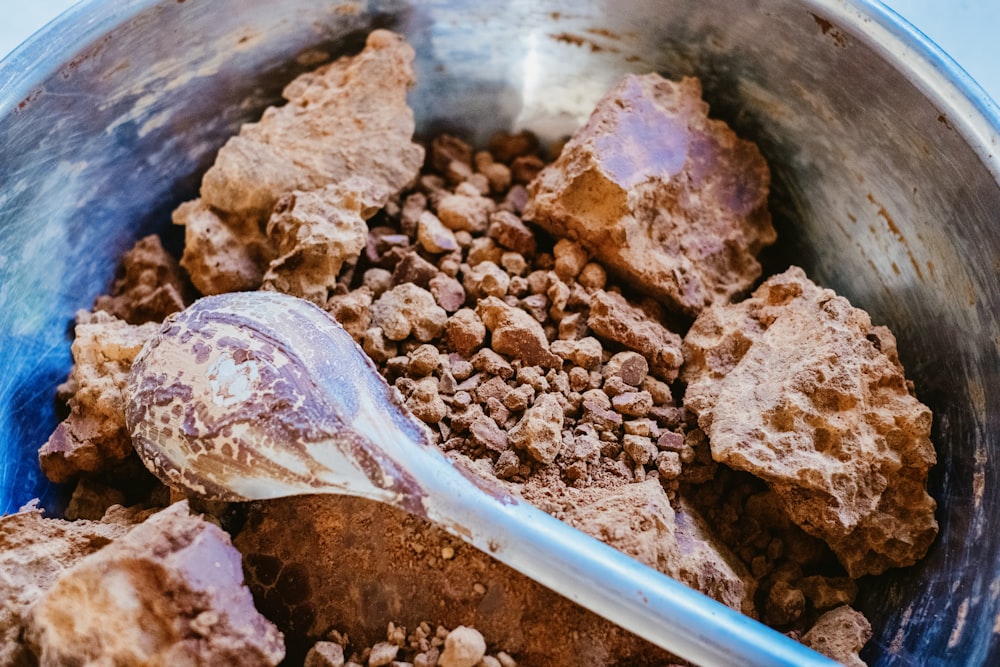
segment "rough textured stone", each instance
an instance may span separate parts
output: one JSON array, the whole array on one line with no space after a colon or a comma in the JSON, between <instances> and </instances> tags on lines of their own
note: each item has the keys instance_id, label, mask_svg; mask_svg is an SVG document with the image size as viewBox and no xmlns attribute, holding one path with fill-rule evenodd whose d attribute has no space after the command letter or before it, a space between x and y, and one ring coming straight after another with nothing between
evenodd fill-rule
<instances>
[{"instance_id":1,"label":"rough textured stone","mask_svg":"<svg viewBox=\"0 0 1000 667\"><path fill-rule=\"evenodd\" d=\"M345 659L343 646L334 642L320 641L313 646L306 655L303 667L344 667L345 663Z\"/></svg>"},{"instance_id":2,"label":"rough textured stone","mask_svg":"<svg viewBox=\"0 0 1000 667\"><path fill-rule=\"evenodd\" d=\"M365 49L356 56L346 57L295 78L282 92L288 104L268 109L259 122L243 125L239 135L226 142L202 181L201 196L210 207L258 219L266 218L279 197L294 190L309 191L359 175L392 194L414 180L423 161L424 149L412 141L414 119L405 97L414 79L411 65L415 52L398 34L376 29L368 36Z\"/></svg>"},{"instance_id":3,"label":"rough textured stone","mask_svg":"<svg viewBox=\"0 0 1000 667\"><path fill-rule=\"evenodd\" d=\"M150 517L127 534L63 572L30 611L25 637L42 665L71 664L212 664L277 665L285 655L282 634L255 609L249 589L244 585L240 555L221 528L189 514L187 503L182 501Z\"/></svg>"},{"instance_id":4,"label":"rough textured stone","mask_svg":"<svg viewBox=\"0 0 1000 667\"><path fill-rule=\"evenodd\" d=\"M444 649L437 664L441 667L475 667L485 655L486 651L485 639L478 630L465 626L458 626L447 635L444 644Z\"/></svg>"},{"instance_id":5,"label":"rough textured stone","mask_svg":"<svg viewBox=\"0 0 1000 667\"><path fill-rule=\"evenodd\" d=\"M381 29L370 33L364 50L356 56L346 57L296 78L282 92L288 104L267 109L258 123L248 123L224 145L202 182L200 199L181 205L174 214L174 223L185 226L185 248L181 263L203 295L259 288L271 261L280 255L268 278L273 285L304 256L313 264L323 264L320 248L330 242L317 219L282 218L275 229L278 239L267 239L264 226L280 198L292 192L306 193L333 184L342 186L354 177L366 185L354 193L360 200L381 202L415 179L425 154L421 146L411 141L415 125L412 111L406 104L406 92L413 82L413 49L398 35ZM333 217L340 222L356 224L352 208ZM306 238L295 239L304 222ZM364 207L361 214L367 219L374 212ZM294 251L298 239L306 245Z\"/></svg>"},{"instance_id":6,"label":"rough textured stone","mask_svg":"<svg viewBox=\"0 0 1000 667\"><path fill-rule=\"evenodd\" d=\"M453 231L445 226L431 211L423 211L420 215L417 222L417 240L423 249L429 253L436 254L457 250L458 244Z\"/></svg>"},{"instance_id":7,"label":"rough textured stone","mask_svg":"<svg viewBox=\"0 0 1000 667\"><path fill-rule=\"evenodd\" d=\"M324 306L334 288L343 265L356 260L366 243L368 230L365 220L384 205L388 192L371 192L372 186L363 179L349 179L346 183L308 192L296 191L280 198L267 224L267 235L278 256L271 261L263 280L263 288L294 295Z\"/></svg>"},{"instance_id":8,"label":"rough textured stone","mask_svg":"<svg viewBox=\"0 0 1000 667\"><path fill-rule=\"evenodd\" d=\"M394 341L402 341L411 335L419 341L426 342L438 336L445 326L447 314L435 301L433 295L428 291L410 283L403 283L386 292L373 303L370 311L373 325L382 329L386 337Z\"/></svg>"},{"instance_id":9,"label":"rough textured stone","mask_svg":"<svg viewBox=\"0 0 1000 667\"><path fill-rule=\"evenodd\" d=\"M35 662L21 638L27 615L32 607L56 581L60 575L81 559L97 551L127 532L132 526L122 522L69 521L44 518L41 510L28 506L15 514L0 517L0 665L29 665Z\"/></svg>"},{"instance_id":10,"label":"rough textured stone","mask_svg":"<svg viewBox=\"0 0 1000 667\"><path fill-rule=\"evenodd\" d=\"M528 187L531 198L524 216L558 236L577 240L611 272L684 313L695 314L709 304L728 301L731 296L748 288L762 271L755 254L776 239L767 208L770 173L756 146L740 139L721 121L708 119L699 81L688 77L676 83L652 74L625 76L598 105L588 122L568 141L556 163L546 168Z\"/></svg>"},{"instance_id":11,"label":"rough textured stone","mask_svg":"<svg viewBox=\"0 0 1000 667\"><path fill-rule=\"evenodd\" d=\"M852 577L880 573L889 568L910 565L923 556L936 535L935 502L926 491L928 469L937 460L930 439L931 412L913 396L897 355L895 339L886 328L872 325L869 316L829 290L816 286L796 267L766 281L751 298L739 304L708 309L695 322L684 341L686 394L685 406L697 414L699 425L709 437L713 459L766 480L791 518L807 532L826 541Z\"/></svg>"},{"instance_id":12,"label":"rough textured stone","mask_svg":"<svg viewBox=\"0 0 1000 667\"><path fill-rule=\"evenodd\" d=\"M872 636L872 627L863 614L847 606L841 606L822 615L811 629L802 638L802 643L848 667L865 667L866 663L857 655Z\"/></svg>"},{"instance_id":13,"label":"rough textured stone","mask_svg":"<svg viewBox=\"0 0 1000 667\"><path fill-rule=\"evenodd\" d=\"M510 306L498 298L491 296L480 301L476 307L476 313L492 334L492 348L500 353L522 360L526 365L537 365L549 368L559 368L562 364L562 359L550 351L548 342L541 324L525 311Z\"/></svg>"},{"instance_id":14,"label":"rough textured stone","mask_svg":"<svg viewBox=\"0 0 1000 667\"><path fill-rule=\"evenodd\" d=\"M620 344L642 355L647 360L650 372L668 382L675 380L683 360L680 337L649 316L639 308L627 302L622 295L614 292L595 291L587 324L597 336Z\"/></svg>"},{"instance_id":15,"label":"rough textured stone","mask_svg":"<svg viewBox=\"0 0 1000 667\"><path fill-rule=\"evenodd\" d=\"M91 313L81 310L78 314L74 341L71 348L74 364L68 381L59 387L60 395L67 397L70 414L56 429L39 451L40 464L47 477L54 482L67 482L82 473L98 472L124 460L133 450L127 431L124 414L124 388L134 359L146 341L158 331L160 324L151 322L141 325L131 325L102 311Z\"/></svg>"},{"instance_id":16,"label":"rough textured stone","mask_svg":"<svg viewBox=\"0 0 1000 667\"><path fill-rule=\"evenodd\" d=\"M537 398L518 423L511 429L508 440L511 445L526 452L537 461L544 463L551 463L559 453L562 445L563 411L560 403L554 394L542 394Z\"/></svg>"},{"instance_id":17,"label":"rough textured stone","mask_svg":"<svg viewBox=\"0 0 1000 667\"><path fill-rule=\"evenodd\" d=\"M120 268L109 295L98 296L93 309L105 311L131 324L139 325L148 322L161 322L167 315L184 309L188 290L185 285L178 262L164 250L159 236L151 235L141 239L123 256Z\"/></svg>"},{"instance_id":18,"label":"rough textured stone","mask_svg":"<svg viewBox=\"0 0 1000 667\"><path fill-rule=\"evenodd\" d=\"M230 292L257 289L274 254L261 226L256 219L247 219L213 210L201 198L181 204L173 213L172 222L185 228L185 248L180 264L188 273L194 285L204 296Z\"/></svg>"}]
</instances>

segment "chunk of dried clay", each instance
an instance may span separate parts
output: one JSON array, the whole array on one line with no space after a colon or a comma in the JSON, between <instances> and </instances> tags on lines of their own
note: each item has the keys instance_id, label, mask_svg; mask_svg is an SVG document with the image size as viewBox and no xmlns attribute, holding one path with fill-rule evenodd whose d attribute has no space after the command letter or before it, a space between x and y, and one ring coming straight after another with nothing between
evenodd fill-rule
<instances>
[{"instance_id":1,"label":"chunk of dried clay","mask_svg":"<svg viewBox=\"0 0 1000 667\"><path fill-rule=\"evenodd\" d=\"M288 104L267 109L258 123L244 124L239 135L228 140L202 181L201 199L182 205L174 214L174 223L185 226L185 249L181 263L203 295L258 289L275 254L288 255L292 247L275 250L263 231L278 199L294 191L308 192L357 178L367 182L362 199L384 200L416 179L425 152L421 146L412 142L414 123L412 110L406 105L406 92L414 80L412 69L413 49L398 35L381 29L370 33L364 51L357 56L345 57L295 79L282 92ZM280 265L287 269L294 263L287 255ZM363 208L362 217L368 218L374 212Z\"/></svg>"},{"instance_id":2,"label":"chunk of dried clay","mask_svg":"<svg viewBox=\"0 0 1000 667\"><path fill-rule=\"evenodd\" d=\"M562 449L563 409L555 394L547 393L539 396L527 410L519 422L510 430L508 438L510 445L527 452L532 458L541 463L551 463Z\"/></svg>"},{"instance_id":3,"label":"chunk of dried clay","mask_svg":"<svg viewBox=\"0 0 1000 667\"><path fill-rule=\"evenodd\" d=\"M123 256L118 275L108 295L100 295L95 302L94 309L105 311L131 324L143 324L147 322L160 322L169 314L182 310L185 306L186 288L178 262L164 250L158 235L151 235L141 239Z\"/></svg>"},{"instance_id":4,"label":"chunk of dried clay","mask_svg":"<svg viewBox=\"0 0 1000 667\"><path fill-rule=\"evenodd\" d=\"M491 296L480 301L476 307L476 313L491 333L492 346L495 351L523 361L528 366L542 366L548 368L562 368L562 359L551 351L542 325L524 310L513 308L497 297Z\"/></svg>"},{"instance_id":5,"label":"chunk of dried clay","mask_svg":"<svg viewBox=\"0 0 1000 667\"><path fill-rule=\"evenodd\" d=\"M17 513L0 517L0 613L0 665L29 665L35 662L21 639L27 615L31 608L56 581L62 573L81 559L95 552L127 532L131 526L118 522L73 521L45 518L37 507L26 507Z\"/></svg>"},{"instance_id":6,"label":"chunk of dried clay","mask_svg":"<svg viewBox=\"0 0 1000 667\"><path fill-rule=\"evenodd\" d=\"M713 459L755 475L767 482L791 518L808 533L827 542L852 577L880 573L889 568L911 565L924 555L936 535L935 502L927 493L927 475L936 458L930 439L931 411L914 397L897 355L895 337L884 327L873 326L868 315L833 293L812 283L799 268L795 267L766 281L750 298L740 304L710 308L695 321L684 342L685 406L697 414L699 425L709 437Z\"/></svg>"},{"instance_id":7,"label":"chunk of dried clay","mask_svg":"<svg viewBox=\"0 0 1000 667\"><path fill-rule=\"evenodd\" d=\"M42 664L210 664L277 665L285 655L282 634L255 609L249 589L243 584L242 558L221 528L189 514L187 503L182 501L150 517L121 538L66 570L31 609L24 637Z\"/></svg>"},{"instance_id":8,"label":"chunk of dried clay","mask_svg":"<svg viewBox=\"0 0 1000 667\"><path fill-rule=\"evenodd\" d=\"M123 390L133 361L147 340L159 330L159 323L152 322L141 325L131 325L103 311L92 313L80 311L77 316L74 341L71 348L74 365L67 382L60 386L59 394L68 397L69 416L57 426L47 442L39 449L39 459L43 471L51 481L64 483L83 473L99 472L125 459L133 451L125 423Z\"/></svg>"},{"instance_id":9,"label":"chunk of dried clay","mask_svg":"<svg viewBox=\"0 0 1000 667\"><path fill-rule=\"evenodd\" d=\"M257 220L240 218L213 210L201 198L181 204L174 212L172 218L174 224L185 227L185 248L180 264L188 273L194 286L204 295L251 290L259 288L268 265L274 254L270 244Z\"/></svg>"},{"instance_id":10,"label":"chunk of dried clay","mask_svg":"<svg viewBox=\"0 0 1000 667\"><path fill-rule=\"evenodd\" d=\"M417 241L425 251L432 254L438 254L455 250L459 247L453 231L444 225L439 218L429 211L424 210L420 215L417 221Z\"/></svg>"},{"instance_id":11,"label":"chunk of dried clay","mask_svg":"<svg viewBox=\"0 0 1000 667\"><path fill-rule=\"evenodd\" d=\"M428 342L438 336L444 328L448 317L446 311L438 305L430 292L411 283L403 283L387 291L372 304L370 311L373 326L380 327L388 339L394 341L401 341L412 335L419 342Z\"/></svg>"},{"instance_id":12,"label":"chunk of dried clay","mask_svg":"<svg viewBox=\"0 0 1000 667\"><path fill-rule=\"evenodd\" d=\"M224 145L202 182L201 195L207 206L259 220L266 219L279 197L294 190L309 191L346 180L352 176L362 177L390 195L415 179L424 157L424 148L413 142L414 118L405 97L415 78L411 66L415 53L401 36L385 30L375 30L368 36L365 49L357 56L347 57L299 76L284 89L285 106L268 108L259 122L244 125L239 134Z\"/></svg>"},{"instance_id":13,"label":"chunk of dried clay","mask_svg":"<svg viewBox=\"0 0 1000 667\"><path fill-rule=\"evenodd\" d=\"M588 502L582 500L561 518L568 523L646 564L739 611L755 616L753 597L756 587L751 577L724 545L714 540L704 522L694 509L685 505L680 513L674 511L658 479L600 491L601 495Z\"/></svg>"},{"instance_id":14,"label":"chunk of dried clay","mask_svg":"<svg viewBox=\"0 0 1000 667\"><path fill-rule=\"evenodd\" d=\"M263 280L263 288L298 296L322 306L326 303L344 264L354 262L365 247L368 231L365 220L385 204L387 193L374 191L374 186L364 179L353 178L343 183L308 192L296 191L281 197L267 224L267 235L278 256L271 261Z\"/></svg>"},{"instance_id":15,"label":"chunk of dried clay","mask_svg":"<svg viewBox=\"0 0 1000 667\"><path fill-rule=\"evenodd\" d=\"M866 663L859 657L860 651L872 636L872 627L863 614L845 605L832 610L820 616L812 628L802 638L802 643L848 667L865 667Z\"/></svg>"},{"instance_id":16,"label":"chunk of dried clay","mask_svg":"<svg viewBox=\"0 0 1000 667\"><path fill-rule=\"evenodd\" d=\"M598 337L618 343L646 358L650 372L660 379L670 382L676 379L683 360L680 337L649 316L641 309L629 303L621 294L597 290L593 295L587 325Z\"/></svg>"},{"instance_id":17,"label":"chunk of dried clay","mask_svg":"<svg viewBox=\"0 0 1000 667\"><path fill-rule=\"evenodd\" d=\"M652 75L626 75L599 104L585 126L576 132L554 164L546 168L529 186L530 200L524 216L557 236L577 240L613 274L691 316L710 304L728 301L731 296L749 288L762 272L755 255L776 239L767 206L770 176L768 168L756 145L739 139L722 121L709 119L698 79L688 78L675 82Z\"/></svg>"}]
</instances>

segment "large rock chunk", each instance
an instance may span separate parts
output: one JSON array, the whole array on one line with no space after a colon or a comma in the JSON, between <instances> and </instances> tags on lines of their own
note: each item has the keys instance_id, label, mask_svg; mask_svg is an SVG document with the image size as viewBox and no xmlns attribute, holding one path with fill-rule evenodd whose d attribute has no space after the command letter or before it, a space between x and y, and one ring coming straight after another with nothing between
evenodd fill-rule
<instances>
[{"instance_id":1,"label":"large rock chunk","mask_svg":"<svg viewBox=\"0 0 1000 667\"><path fill-rule=\"evenodd\" d=\"M755 145L739 139L723 122L709 119L698 79L688 78L673 83L655 74L625 76L598 105L587 124L572 137L555 163L545 169L529 186L531 200L524 215L558 237L572 237L621 278L685 314L696 314L707 305L727 301L732 295L749 288L762 272L755 255L776 239L766 204L770 179L768 167Z\"/></svg>"},{"instance_id":2,"label":"large rock chunk","mask_svg":"<svg viewBox=\"0 0 1000 667\"><path fill-rule=\"evenodd\" d=\"M141 325L131 325L103 311L91 312L79 311L72 350L74 366L66 383L59 387L59 394L68 398L70 414L56 429L39 451L40 464L47 477L54 482L67 482L82 473L96 473L124 460L133 451L124 416L124 387L134 359L146 341L158 331L159 323L151 322Z\"/></svg>"},{"instance_id":3,"label":"large rock chunk","mask_svg":"<svg viewBox=\"0 0 1000 667\"><path fill-rule=\"evenodd\" d=\"M294 295L325 307L343 265L357 259L366 242L368 230L365 220L385 204L388 192L373 192L369 201L358 195L373 187L365 180L354 178L341 185L331 185L319 190L289 193L281 198L267 224L267 234L278 254L263 277L263 288Z\"/></svg>"},{"instance_id":4,"label":"large rock chunk","mask_svg":"<svg viewBox=\"0 0 1000 667\"><path fill-rule=\"evenodd\" d=\"M278 211L278 221L266 224L280 198L295 191L298 196L333 185L341 188L339 196L347 200L343 210L324 211L335 221L360 215L367 220L391 196L416 178L424 156L423 148L412 141L415 124L412 111L406 104L407 91L415 79L412 71L413 49L398 35L381 29L370 33L364 50L356 56L346 57L296 78L282 92L288 104L267 109L259 122L246 125L225 144L203 179L200 199L180 206L174 216L174 223L185 226L185 251L181 263L203 295L255 289L264 281L273 289L286 284L291 292L313 299L327 279L316 277L322 247L340 233L323 231L312 221L289 216L287 210ZM293 268L305 262L305 278L295 278ZM297 245L294 237L298 232L310 237ZM347 246L334 239L339 257ZM331 269L334 263L321 269L325 275ZM352 202L364 203L359 212Z\"/></svg>"},{"instance_id":5,"label":"large rock chunk","mask_svg":"<svg viewBox=\"0 0 1000 667\"><path fill-rule=\"evenodd\" d=\"M766 281L750 298L740 304L708 308L695 322L684 341L685 405L697 414L699 425L709 437L713 459L766 480L790 517L807 532L827 542L852 577L880 573L889 568L910 565L923 556L936 534L935 502L926 491L927 473L936 458L930 439L931 411L913 396L898 358L894 336L884 327L873 326L868 315L832 292L810 282L800 268L793 268Z\"/></svg>"},{"instance_id":6,"label":"large rock chunk","mask_svg":"<svg viewBox=\"0 0 1000 667\"><path fill-rule=\"evenodd\" d=\"M406 101L406 93L415 80L411 64L415 54L403 37L385 30L375 30L368 36L365 49L357 56L345 57L295 79L282 92L288 104L267 109L258 123L243 125L239 135L230 139L219 152L215 164L204 174L201 197L212 208L265 220L279 197L294 190L309 191L346 180L352 176L361 176L393 193L415 178L425 155L422 147L412 142L414 116Z\"/></svg>"},{"instance_id":7,"label":"large rock chunk","mask_svg":"<svg viewBox=\"0 0 1000 667\"><path fill-rule=\"evenodd\" d=\"M61 574L81 559L97 551L126 533L132 527L123 522L68 521L43 517L41 509L27 507L15 514L0 517L0 665L30 665L33 661L22 639L26 618L31 608L57 580Z\"/></svg>"},{"instance_id":8,"label":"large rock chunk","mask_svg":"<svg viewBox=\"0 0 1000 667\"><path fill-rule=\"evenodd\" d=\"M83 559L64 573L31 609L25 636L41 665L85 664L178 664L277 665L285 655L282 634L254 608L250 590L244 585L241 557L221 528L189 514L187 502L180 502L156 514L113 543Z\"/></svg>"}]
</instances>

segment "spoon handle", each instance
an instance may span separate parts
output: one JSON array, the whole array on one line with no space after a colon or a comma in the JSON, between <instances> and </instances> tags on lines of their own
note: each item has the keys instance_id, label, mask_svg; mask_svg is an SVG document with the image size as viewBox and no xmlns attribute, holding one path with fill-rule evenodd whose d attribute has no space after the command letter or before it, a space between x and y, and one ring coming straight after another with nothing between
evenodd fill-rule
<instances>
[{"instance_id":1,"label":"spoon handle","mask_svg":"<svg viewBox=\"0 0 1000 667\"><path fill-rule=\"evenodd\" d=\"M430 490L423 503L429 518L447 528L450 532L539 583L675 655L702 666L743 665L785 667L829 667L839 664L770 628L666 576L524 502L496 491L484 495L482 486L469 479L455 466L441 466L433 477L438 488Z\"/></svg>"}]
</instances>

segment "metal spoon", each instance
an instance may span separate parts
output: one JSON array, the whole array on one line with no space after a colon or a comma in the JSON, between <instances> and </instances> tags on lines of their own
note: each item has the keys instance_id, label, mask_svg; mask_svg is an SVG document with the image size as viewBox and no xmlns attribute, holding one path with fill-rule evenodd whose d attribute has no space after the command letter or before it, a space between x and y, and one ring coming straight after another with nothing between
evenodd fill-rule
<instances>
[{"instance_id":1,"label":"metal spoon","mask_svg":"<svg viewBox=\"0 0 1000 667\"><path fill-rule=\"evenodd\" d=\"M350 335L327 313L306 301L278 293L252 292L206 297L168 320L135 360L127 387L126 419L136 449L148 467L166 483L201 495L234 500L267 499L299 494L328 493L367 497L421 515L532 579L676 655L701 665L832 665L837 664L757 622L645 566L452 464L428 441L423 425L413 418Z\"/></svg>"}]
</instances>

